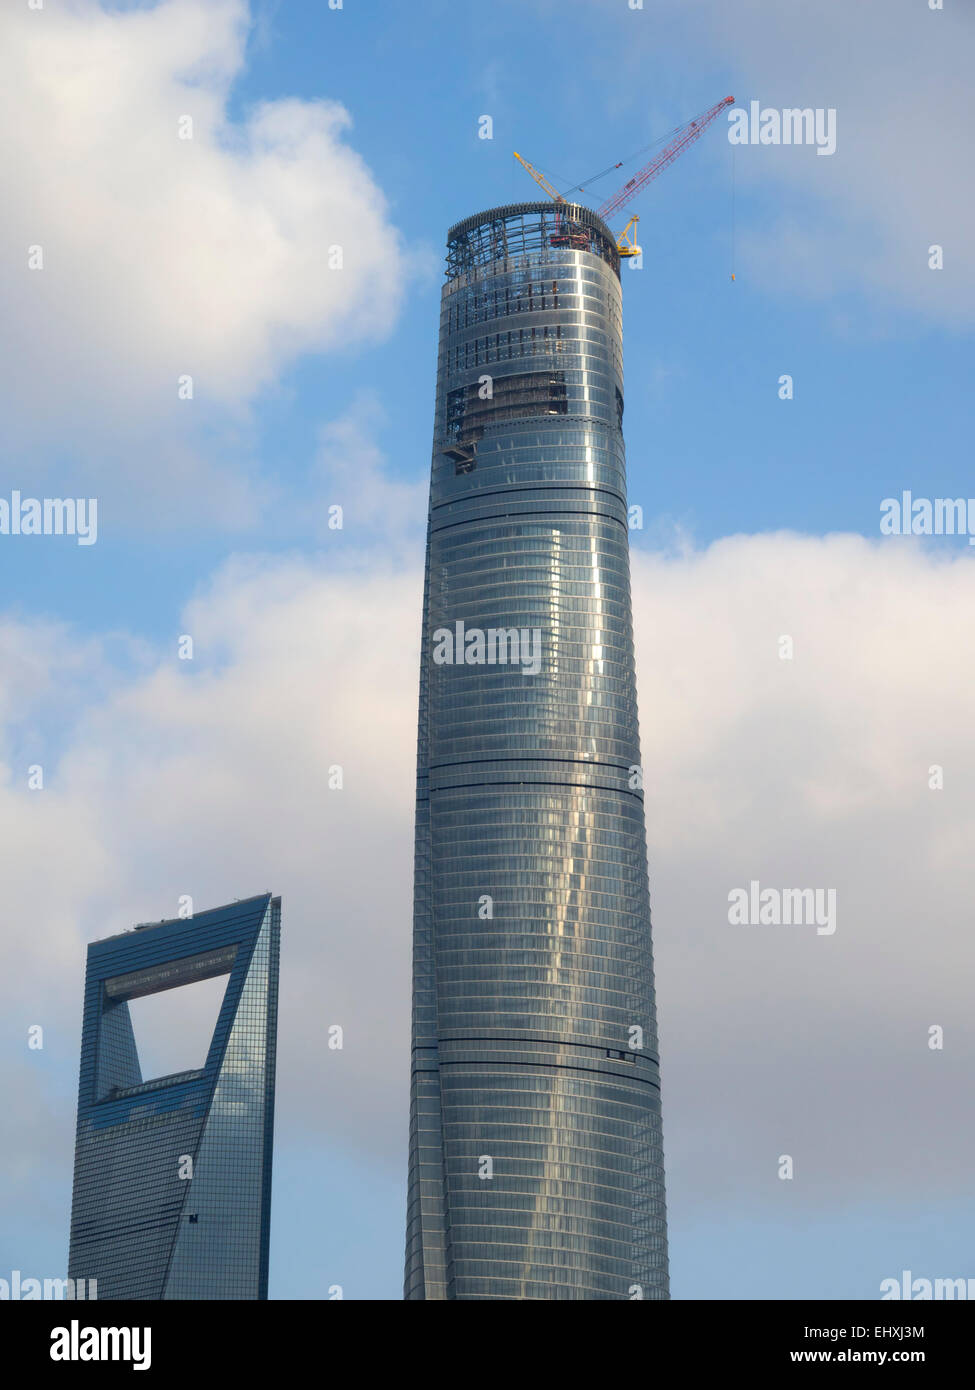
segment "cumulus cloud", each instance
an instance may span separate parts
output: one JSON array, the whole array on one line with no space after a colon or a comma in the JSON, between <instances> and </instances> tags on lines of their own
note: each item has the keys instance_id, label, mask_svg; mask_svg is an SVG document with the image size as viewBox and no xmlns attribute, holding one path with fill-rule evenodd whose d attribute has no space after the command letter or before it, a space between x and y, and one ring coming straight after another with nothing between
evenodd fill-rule
<instances>
[{"instance_id":1,"label":"cumulus cloud","mask_svg":"<svg viewBox=\"0 0 975 1390\"><path fill-rule=\"evenodd\" d=\"M972 1135L958 1104L975 1045L963 983L975 963L967 926L968 848L975 840L975 742L967 709L975 667L962 616L975 609L975 570L965 552L949 557L904 542L890 546L843 534L816 539L785 535L729 538L679 560L636 554L634 586L662 1039L668 1100L670 1177L677 1211L734 1203L775 1223L782 1207L831 1209L873 1198L929 1200L961 1192ZM831 937L807 927L729 925L728 893L755 880L762 886L835 889L838 927ZM796 1159L797 1177L784 1200L776 1161L785 1152ZM945 1051L928 1048L928 1028L945 1028ZM793 659L779 657L782 636L793 638ZM932 790L933 768L943 768L943 790Z\"/></svg>"},{"instance_id":2,"label":"cumulus cloud","mask_svg":"<svg viewBox=\"0 0 975 1390\"><path fill-rule=\"evenodd\" d=\"M927 552L913 542L776 535L732 538L684 555L634 553L634 594L664 1070L669 1181L675 1222L723 1204L781 1223L783 1206L829 1214L884 1194L896 1201L961 1192L974 1138L966 1088L975 1057L967 983L974 963L968 925L975 750L969 710L975 663L963 618L975 602L975 572L966 553ZM4 879L9 920L35 923L30 933L3 933L4 1016L15 1042L31 1022L49 1023L61 1073L75 1069L84 940L173 913L183 892L202 907L269 888L284 895L279 1143L331 1143L400 1177L405 1159L413 786L421 567L396 561L338 573L318 562L249 557L230 562L182 615L196 658L179 663L174 648L111 686L88 681L89 698L41 793L29 793L10 769L0 789L0 836L16 849ZM835 888L838 930L829 938L808 927L731 927L727 918L729 890L756 878L763 886ZM25 1060L2 1071L0 1100L34 1127L71 1104L19 1045ZM20 1146L35 1142L14 1122L3 1161L23 1177L3 1184L4 1200L23 1200L32 1180ZM776 1163L784 1152L795 1157L796 1181L780 1183ZM324 1048L329 1024L345 1025L344 1052ZM62 1171L70 1166L70 1117L61 1117ZM928 1049L928 1027L945 1028L945 1050ZM101 665L95 647L59 660ZM944 790L929 789L931 765L944 767ZM780 636L793 637L793 660L779 658ZM343 770L343 790L327 789L334 767Z\"/></svg>"},{"instance_id":3,"label":"cumulus cloud","mask_svg":"<svg viewBox=\"0 0 975 1390\"><path fill-rule=\"evenodd\" d=\"M165 0L149 9L109 11L92 0L35 11L8 4L0 16L0 117L11 136L0 153L0 309L7 332L0 362L7 448L76 434L76 450L126 466L130 487L143 493L159 487L162 476L193 487L195 503L208 484L199 415L213 428L215 410L238 414L300 354L375 340L390 331L399 308L408 262L381 191L350 141L351 115L335 101L274 100L253 107L238 124L227 115L230 88L243 69L249 12L246 0ZM237 463L208 480L222 512L239 521L255 501ZM193 401L178 399L181 377L192 377ZM29 268L31 247L40 249L44 268Z\"/></svg>"},{"instance_id":4,"label":"cumulus cloud","mask_svg":"<svg viewBox=\"0 0 975 1390\"><path fill-rule=\"evenodd\" d=\"M386 466L386 457L377 440L378 431L387 423L386 413L376 392L361 391L339 418L322 427L313 474L316 491L327 500L327 507L335 505L342 507L343 528L348 528L351 538L382 533L390 544L407 545L421 537L425 522L429 482L426 477L414 482L402 482L391 477ZM322 508L322 526L328 530L327 510Z\"/></svg>"}]
</instances>

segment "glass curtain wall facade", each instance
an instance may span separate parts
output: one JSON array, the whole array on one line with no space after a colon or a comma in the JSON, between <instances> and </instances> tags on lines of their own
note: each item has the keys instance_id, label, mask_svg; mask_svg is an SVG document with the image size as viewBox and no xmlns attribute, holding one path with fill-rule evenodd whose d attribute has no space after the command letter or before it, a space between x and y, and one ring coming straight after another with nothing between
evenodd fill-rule
<instances>
[{"instance_id":1,"label":"glass curtain wall facade","mask_svg":"<svg viewBox=\"0 0 975 1390\"><path fill-rule=\"evenodd\" d=\"M594 213L580 206L528 202L471 217L450 230L442 304L423 617L416 814L412 1085L405 1295L407 1299L662 1299L668 1296L663 1162L648 881L632 636L624 446L621 293L616 240Z\"/></svg>"},{"instance_id":2,"label":"glass curtain wall facade","mask_svg":"<svg viewBox=\"0 0 975 1390\"><path fill-rule=\"evenodd\" d=\"M93 943L88 947L68 1277L97 1281L98 1300L267 1299L281 899L266 894L185 918L146 925ZM203 1068L143 1080L129 1009L129 1000L226 974L228 982Z\"/></svg>"}]
</instances>

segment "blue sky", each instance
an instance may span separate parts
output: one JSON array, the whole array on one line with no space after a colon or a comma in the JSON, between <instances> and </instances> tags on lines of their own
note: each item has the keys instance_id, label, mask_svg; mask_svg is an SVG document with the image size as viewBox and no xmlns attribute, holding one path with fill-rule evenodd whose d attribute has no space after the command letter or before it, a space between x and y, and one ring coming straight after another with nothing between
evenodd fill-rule
<instances>
[{"instance_id":1,"label":"blue sky","mask_svg":"<svg viewBox=\"0 0 975 1390\"><path fill-rule=\"evenodd\" d=\"M729 145L724 118L637 200L643 267L623 270L629 496L645 508L634 600L646 626L641 720L662 769L650 853L662 876L658 897L686 943L658 941L665 1048L669 969L671 1035L692 1044L689 940L702 861L721 887L793 863L799 845L891 927L897 958L871 1088L894 1088L905 1064L895 1024L911 994L912 926L935 894L947 921L966 911L963 830L972 826L969 660L952 642L971 622L970 556L964 541L880 542L880 502L887 496L968 496L972 489L973 194L963 178L973 26L957 3L936 14L918 0L823 0L814 18L771 0L646 0L499 0L490 6L275 0L57 5L2 21L23 68L7 117L23 135L1 173L7 314L0 491L99 497L99 539L89 548L65 538L0 537L0 712L8 850L23 868L25 905L55 843L61 847L30 958L4 957L50 1024L52 1052L12 1066L5 1081L22 1144L9 1158L21 1195L3 1223L0 1263L51 1274L64 1262L83 941L164 914L186 880L205 906L270 887L284 896L283 948L295 942L282 1059L306 1079L314 1070L316 1001L298 973L321 977L323 997L374 1035L388 1003L391 1046L368 1053L345 1080L315 1080L310 1118L297 1083L283 1086L277 1132L273 1295L398 1297L406 1152L403 1030L408 940L410 726L415 717L415 641L445 230L479 209L534 197L516 148L564 188L646 145L730 92L741 102L837 109L837 152ZM740 1134L721 1133L708 1099L706 1037L696 1071L675 1061L668 1141L675 1297L866 1297L904 1266L939 1276L970 1274L971 1207L949 1222L960 1174L905 1158L876 1192L854 1160L782 1209L782 1184L751 1181L747 1136L773 1117L775 1088L751 1081ZM791 1002L814 1022L838 995L838 1027L860 1027L879 948L869 932L853 950L857 990L823 976ZM788 697L741 655L794 621L820 663ZM918 768L952 750L955 772L936 817L898 769L916 739ZM957 974L959 942L948 935L929 982L932 1019L964 1007L937 973ZM341 814L318 791L321 767L344 760L362 776ZM926 847L899 903L879 866L924 834ZM949 1150L960 1069L941 1081L931 1131ZM863 1148L876 1159L902 1143L886 1110L873 1114ZM160 27L126 34L128 68L89 39L139 18ZM21 769L39 760L52 770L43 811L25 803ZM362 1003L371 951L391 949L380 1005ZM190 166L167 133L187 108L199 123ZM320 266L333 237L345 245L344 300ZM42 290L20 270L24 244L50 247ZM760 1050L787 1020L782 997L745 1046ZM197 633L200 658L189 671L173 662L177 634ZM717 948L698 966L717 1000L726 963ZM816 1123L843 1127L858 1110L853 1092ZM830 1086L797 1036L803 1083ZM346 505L346 529L330 534L322 520L330 501ZM381 634L359 644L359 614L379 609ZM57 71L69 136L44 92ZM318 124L317 102L340 103L348 122ZM195 372L193 403L175 399L180 371ZM236 815L250 801L267 843ZM738 679L712 708L699 691ZM596 185L600 202L638 161ZM930 244L945 246L945 270L927 268ZM378 856L392 887L370 892ZM713 808L739 800L734 830ZM779 400L780 375L793 376L795 399ZM789 750L826 748L808 767Z\"/></svg>"},{"instance_id":2,"label":"blue sky","mask_svg":"<svg viewBox=\"0 0 975 1390\"><path fill-rule=\"evenodd\" d=\"M739 530L876 531L880 500L922 480L932 495L961 495L970 475L966 448L972 344L959 325L872 291L864 274L877 251L878 230L841 216L824 228L825 286L797 258L771 286L760 261L767 229L794 219L817 227L824 215L817 198L841 197L856 136L841 105L837 153L820 161L812 149L790 151L797 182L784 188L764 150L729 145L724 118L635 202L645 254L643 269L625 274L627 409L631 496L666 527L677 524L701 543ZM238 121L257 103L289 97L338 100L353 118L348 136L388 200L390 218L421 262L394 327L384 341L326 355L301 355L252 400L250 418L225 438L225 421L201 424L285 494L261 519L261 549L288 548L296 534L290 510L305 487L319 429L361 392L375 393L385 417L374 429L391 475L424 477L440 279L437 264L447 226L474 210L533 196L533 185L511 156L515 147L571 183L645 145L727 94L765 100L760 64L735 64L717 29L707 32L707 6L653 5L651 14L612 4L492 5L489 23L477 6L326 4L256 4L244 69L232 86L227 112ZM25 543L0 555L45 609L75 620L96 605L101 618L160 637L173 625L174 608L213 567L216 539L205 516L195 525L192 505L161 547L164 568L180 564L179 589L145 562L144 544L159 545L150 515L141 526L110 524L120 498L102 497L103 538L81 564L65 547L35 555ZM808 55L793 51L773 76L798 92L795 101L835 104L841 83L824 89L802 78ZM898 268L905 282L924 285L926 247ZM72 476L69 447L55 451L51 486ZM795 378L795 399L786 405L776 395L782 372ZM478 116L492 115L494 139L478 139ZM139 584L119 586L117 574L139 569ZM736 280L731 282L733 179ZM908 190L914 171L909 162L896 174ZM602 199L614 188L612 174L596 186ZM849 236L843 255L831 268L828 256ZM950 249L944 280L963 251ZM931 241L946 235L931 218ZM924 114L937 131L939 111ZM946 29L952 17L930 15Z\"/></svg>"}]
</instances>

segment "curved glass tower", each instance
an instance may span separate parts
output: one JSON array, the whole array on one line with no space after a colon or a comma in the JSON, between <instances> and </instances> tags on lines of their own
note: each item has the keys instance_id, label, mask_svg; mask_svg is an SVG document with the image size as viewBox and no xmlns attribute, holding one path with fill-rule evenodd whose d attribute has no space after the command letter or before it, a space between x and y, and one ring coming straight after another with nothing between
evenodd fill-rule
<instances>
[{"instance_id":1,"label":"curved glass tower","mask_svg":"<svg viewBox=\"0 0 975 1390\"><path fill-rule=\"evenodd\" d=\"M405 1297L409 1299L660 1299L668 1297L663 1163L649 900L631 620L623 417L621 291L616 240L595 214L579 205L528 203L492 209L450 229L442 303L421 657L415 876L413 1062Z\"/></svg>"}]
</instances>

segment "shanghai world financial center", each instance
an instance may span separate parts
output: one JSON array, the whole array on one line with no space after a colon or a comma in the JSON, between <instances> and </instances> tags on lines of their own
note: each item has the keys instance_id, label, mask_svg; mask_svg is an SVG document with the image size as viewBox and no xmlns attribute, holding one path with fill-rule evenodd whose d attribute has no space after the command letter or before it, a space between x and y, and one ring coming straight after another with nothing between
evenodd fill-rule
<instances>
[{"instance_id":1,"label":"shanghai world financial center","mask_svg":"<svg viewBox=\"0 0 975 1390\"><path fill-rule=\"evenodd\" d=\"M423 604L415 835L413 1015L405 1297L409 1300L666 1299L668 1284L662 1138L644 813L634 668L624 445L620 260L617 242L598 216L577 204L521 203L470 217L450 230L442 308ZM280 902L266 895L182 920L159 923L92 944L88 956L69 1275L98 1280L99 1298L266 1299ZM222 973L229 981L206 1063L198 1070L143 1081L127 1001Z\"/></svg>"},{"instance_id":2,"label":"shanghai world financial center","mask_svg":"<svg viewBox=\"0 0 975 1390\"><path fill-rule=\"evenodd\" d=\"M266 1299L267 1294L280 914L280 900L267 894L187 917L143 926L90 944L86 976L69 1265L69 1278L96 1282L99 1299ZM218 976L226 976L226 990L203 1067L143 1081L128 1001Z\"/></svg>"}]
</instances>

